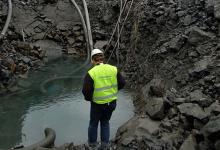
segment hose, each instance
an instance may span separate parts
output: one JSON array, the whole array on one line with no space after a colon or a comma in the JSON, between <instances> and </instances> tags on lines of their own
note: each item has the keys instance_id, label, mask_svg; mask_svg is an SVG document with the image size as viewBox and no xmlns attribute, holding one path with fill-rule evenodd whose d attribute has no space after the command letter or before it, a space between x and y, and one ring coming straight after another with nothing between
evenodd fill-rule
<instances>
[{"instance_id":1,"label":"hose","mask_svg":"<svg viewBox=\"0 0 220 150\"><path fill-rule=\"evenodd\" d=\"M84 19L84 18L80 9L75 1L76 0L71 0L71 1L75 7L76 8L81 20L81 24L82 23L85 36L87 47L87 57L85 62L79 67L74 70L74 72L71 72L71 74L64 76L57 77L51 78L47 80L46 80L42 83L40 85L40 89L42 93L46 93L47 92L45 88L45 85L49 84L48 83L58 79L71 78L72 78L71 76L78 71L87 66L90 66L90 49L91 51L93 47L91 32L90 23L89 18L86 18L87 22L87 26ZM88 14L87 6L85 1L82 2L84 2L84 6L85 12L87 12ZM88 28L90 29L90 33L89 35ZM90 38L90 42L88 41ZM88 26L89 24L89 28Z\"/></svg>"},{"instance_id":2,"label":"hose","mask_svg":"<svg viewBox=\"0 0 220 150\"><path fill-rule=\"evenodd\" d=\"M3 38L3 37L7 31L7 30L9 26L9 24L11 20L12 16L12 1L10 0L8 0L8 13L6 22L0 36L0 39Z\"/></svg>"},{"instance_id":3,"label":"hose","mask_svg":"<svg viewBox=\"0 0 220 150\"><path fill-rule=\"evenodd\" d=\"M85 36L85 38L87 46L87 58L84 64L86 65L89 61L90 59L90 49L89 44L90 46L88 39L89 41L88 30L86 24L80 9L75 1L76 0L71 0L71 1L77 10L79 17L80 15L81 23L82 23Z\"/></svg>"},{"instance_id":4,"label":"hose","mask_svg":"<svg viewBox=\"0 0 220 150\"><path fill-rule=\"evenodd\" d=\"M91 30L90 20L88 10L87 5L85 0L81 0L83 1L84 10L85 10L86 23L87 27L88 37L90 47L90 51L92 51L93 47L93 40Z\"/></svg>"}]
</instances>

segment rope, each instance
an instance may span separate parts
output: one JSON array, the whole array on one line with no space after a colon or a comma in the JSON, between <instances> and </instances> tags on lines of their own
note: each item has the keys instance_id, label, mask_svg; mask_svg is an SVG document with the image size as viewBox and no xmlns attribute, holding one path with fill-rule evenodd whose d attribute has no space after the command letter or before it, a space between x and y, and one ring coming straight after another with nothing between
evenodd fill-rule
<instances>
[{"instance_id":1,"label":"rope","mask_svg":"<svg viewBox=\"0 0 220 150\"><path fill-rule=\"evenodd\" d=\"M120 21L120 19L122 15L122 13L123 13L127 3L127 0L126 0L123 7L121 11L118 19L112 34L110 39L105 50L104 51L104 52L108 50L111 42L115 33Z\"/></svg>"},{"instance_id":2,"label":"rope","mask_svg":"<svg viewBox=\"0 0 220 150\"><path fill-rule=\"evenodd\" d=\"M120 36L121 36L125 23L128 17L131 10L132 6L134 2L134 0L132 0L130 5L129 8L129 9L123 23L120 31ZM107 63L108 63L110 59L112 56L112 55L116 48L118 43L119 43L119 38L118 38L113 50L112 50L110 55L107 61Z\"/></svg>"}]
</instances>

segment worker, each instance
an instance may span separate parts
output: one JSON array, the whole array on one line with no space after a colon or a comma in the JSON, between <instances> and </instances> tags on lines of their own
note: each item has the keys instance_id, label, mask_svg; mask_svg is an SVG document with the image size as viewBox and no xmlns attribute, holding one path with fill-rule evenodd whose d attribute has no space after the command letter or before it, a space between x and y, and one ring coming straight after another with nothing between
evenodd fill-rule
<instances>
[{"instance_id":1,"label":"worker","mask_svg":"<svg viewBox=\"0 0 220 150\"><path fill-rule=\"evenodd\" d=\"M99 49L93 49L91 53L91 60L93 67L89 70L84 79L83 87L82 92L84 96L85 100L89 101L91 102L90 113L90 120L88 130L88 144L90 149L95 149L108 150L110 147L109 139L110 135L110 128L109 121L112 115L112 112L115 110L118 90L122 89L125 84L125 79L120 73L117 67L104 63L104 53ZM98 148L97 138L97 132L99 121L100 123L100 130L101 144Z\"/></svg>"}]
</instances>

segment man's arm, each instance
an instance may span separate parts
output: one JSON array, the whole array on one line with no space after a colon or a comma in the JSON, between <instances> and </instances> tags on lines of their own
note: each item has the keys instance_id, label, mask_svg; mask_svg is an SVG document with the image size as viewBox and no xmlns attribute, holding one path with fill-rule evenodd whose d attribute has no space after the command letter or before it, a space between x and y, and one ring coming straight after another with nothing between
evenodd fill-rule
<instances>
[{"instance_id":1,"label":"man's arm","mask_svg":"<svg viewBox=\"0 0 220 150\"><path fill-rule=\"evenodd\" d=\"M93 86L94 82L93 80L88 73L87 73L84 79L83 87L82 92L84 96L84 99L88 101L92 101L93 94L94 88Z\"/></svg>"},{"instance_id":2,"label":"man's arm","mask_svg":"<svg viewBox=\"0 0 220 150\"><path fill-rule=\"evenodd\" d=\"M118 90L122 89L125 85L125 83L126 83L124 78L119 71L117 74L118 88Z\"/></svg>"}]
</instances>

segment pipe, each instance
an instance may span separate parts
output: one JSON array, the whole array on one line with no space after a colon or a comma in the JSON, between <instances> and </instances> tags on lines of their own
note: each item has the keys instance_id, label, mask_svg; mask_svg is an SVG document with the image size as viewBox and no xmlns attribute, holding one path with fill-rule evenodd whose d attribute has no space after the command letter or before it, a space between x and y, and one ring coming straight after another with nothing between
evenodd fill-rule
<instances>
[{"instance_id":1,"label":"pipe","mask_svg":"<svg viewBox=\"0 0 220 150\"><path fill-rule=\"evenodd\" d=\"M68 78L72 76L75 73L81 69L85 67L90 65L90 48L92 51L93 46L92 39L90 39L90 44L88 40L89 40L89 36L86 24L81 11L76 2L74 1L76 0L71 0L71 1L75 7L76 8L81 20L83 27L84 32L87 45L87 58L85 62L80 66L73 71L75 72L73 72L68 76L69 75L65 76L51 78L47 80L46 80L42 83L40 85L40 90L42 93L46 93L47 92L45 88L45 87L48 83L58 79ZM88 13L86 2L85 1L84 8L86 12L86 9ZM89 27L90 29L89 17L86 19L88 22ZM92 38L91 33L91 28L90 31L90 38Z\"/></svg>"},{"instance_id":2,"label":"pipe","mask_svg":"<svg viewBox=\"0 0 220 150\"><path fill-rule=\"evenodd\" d=\"M87 5L85 0L81 0L83 1L83 4L85 12L86 21L88 34L88 38L90 46L90 51L92 51L93 47L93 41L91 29L90 20L88 10Z\"/></svg>"},{"instance_id":3,"label":"pipe","mask_svg":"<svg viewBox=\"0 0 220 150\"><path fill-rule=\"evenodd\" d=\"M56 137L55 131L53 129L49 128L45 128L44 133L45 131L45 139L44 139L39 142L29 146L21 148L13 148L9 150L15 149L22 150L35 150L40 147L45 148L51 148L49 147L54 146L54 142Z\"/></svg>"},{"instance_id":4,"label":"pipe","mask_svg":"<svg viewBox=\"0 0 220 150\"><path fill-rule=\"evenodd\" d=\"M85 21L82 14L80 9L75 1L76 0L71 0L71 1L75 7L76 8L81 20L81 24L82 23L85 36L85 38L87 46L87 58L85 64L87 64L89 62L90 58L90 50L89 43L88 39L89 41L88 32Z\"/></svg>"},{"instance_id":5,"label":"pipe","mask_svg":"<svg viewBox=\"0 0 220 150\"><path fill-rule=\"evenodd\" d=\"M8 0L8 13L6 22L4 27L1 33L0 38L2 38L5 34L6 33L9 26L10 20L11 22L12 12L12 1L10 0Z\"/></svg>"}]
</instances>

